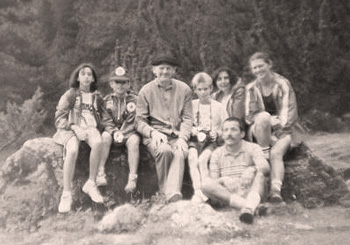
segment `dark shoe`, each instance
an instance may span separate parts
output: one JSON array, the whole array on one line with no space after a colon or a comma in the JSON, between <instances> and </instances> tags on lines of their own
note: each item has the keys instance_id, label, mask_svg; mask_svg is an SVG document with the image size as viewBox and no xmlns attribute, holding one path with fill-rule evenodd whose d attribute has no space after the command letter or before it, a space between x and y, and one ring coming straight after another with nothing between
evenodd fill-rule
<instances>
[{"instance_id":1,"label":"dark shoe","mask_svg":"<svg viewBox=\"0 0 350 245\"><path fill-rule=\"evenodd\" d=\"M269 208L267 204L259 204L255 212L258 216L266 216L268 213Z\"/></svg>"},{"instance_id":2,"label":"dark shoe","mask_svg":"<svg viewBox=\"0 0 350 245\"><path fill-rule=\"evenodd\" d=\"M279 190L271 189L270 193L269 200L271 203L277 203L275 204L283 202L283 200L281 196L281 194Z\"/></svg>"},{"instance_id":3,"label":"dark shoe","mask_svg":"<svg viewBox=\"0 0 350 245\"><path fill-rule=\"evenodd\" d=\"M254 213L252 209L248 208L243 208L241 211L241 213L239 217L240 221L245 223L248 224L252 224L254 219Z\"/></svg>"}]
</instances>

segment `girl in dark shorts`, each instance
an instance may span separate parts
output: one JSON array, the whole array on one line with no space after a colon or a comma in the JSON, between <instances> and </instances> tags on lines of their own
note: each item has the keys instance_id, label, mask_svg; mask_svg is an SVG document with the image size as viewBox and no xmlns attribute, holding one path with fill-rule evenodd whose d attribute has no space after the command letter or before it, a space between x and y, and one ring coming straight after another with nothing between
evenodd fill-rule
<instances>
[{"instance_id":1,"label":"girl in dark shorts","mask_svg":"<svg viewBox=\"0 0 350 245\"><path fill-rule=\"evenodd\" d=\"M226 112L222 104L210 98L210 94L213 88L212 79L207 73L201 72L196 74L192 80L192 86L195 93L197 94L198 98L192 101L193 115L194 121L191 136L189 143L189 151L188 160L190 169L190 173L193 185L194 191L193 201L198 202L203 202L207 200L207 197L202 193L201 186L203 179L207 178L209 174L208 164L212 151L217 147L216 143L221 134L221 124L227 116Z\"/></svg>"}]
</instances>

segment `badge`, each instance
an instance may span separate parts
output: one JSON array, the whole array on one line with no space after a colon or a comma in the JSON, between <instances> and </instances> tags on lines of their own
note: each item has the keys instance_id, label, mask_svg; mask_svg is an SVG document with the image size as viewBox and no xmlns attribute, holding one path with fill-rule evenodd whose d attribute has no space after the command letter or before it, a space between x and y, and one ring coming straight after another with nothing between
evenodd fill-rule
<instances>
[{"instance_id":1,"label":"badge","mask_svg":"<svg viewBox=\"0 0 350 245\"><path fill-rule=\"evenodd\" d=\"M133 102L129 102L126 107L127 110L130 114L130 112L134 112L136 109L136 104Z\"/></svg>"},{"instance_id":2,"label":"badge","mask_svg":"<svg viewBox=\"0 0 350 245\"><path fill-rule=\"evenodd\" d=\"M197 136L198 142L203 142L206 138L206 134L202 132L199 132Z\"/></svg>"},{"instance_id":3,"label":"badge","mask_svg":"<svg viewBox=\"0 0 350 245\"><path fill-rule=\"evenodd\" d=\"M106 106L107 109L112 109L113 107L113 102L114 101L111 100L107 101Z\"/></svg>"},{"instance_id":4,"label":"badge","mask_svg":"<svg viewBox=\"0 0 350 245\"><path fill-rule=\"evenodd\" d=\"M74 106L76 108L80 108L81 100L80 96L77 96L75 101Z\"/></svg>"},{"instance_id":5,"label":"badge","mask_svg":"<svg viewBox=\"0 0 350 245\"><path fill-rule=\"evenodd\" d=\"M121 133L116 133L115 135L114 133L114 138L115 142L120 143L122 143L124 138L123 134Z\"/></svg>"},{"instance_id":6,"label":"badge","mask_svg":"<svg viewBox=\"0 0 350 245\"><path fill-rule=\"evenodd\" d=\"M124 76L126 73L125 69L122 67L120 66L116 68L115 73L117 76Z\"/></svg>"}]
</instances>

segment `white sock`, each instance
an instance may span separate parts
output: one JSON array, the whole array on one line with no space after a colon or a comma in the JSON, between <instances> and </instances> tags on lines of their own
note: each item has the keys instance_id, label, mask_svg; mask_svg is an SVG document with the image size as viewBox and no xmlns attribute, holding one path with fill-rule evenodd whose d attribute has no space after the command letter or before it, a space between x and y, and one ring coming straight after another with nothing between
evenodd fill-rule
<instances>
[{"instance_id":1,"label":"white sock","mask_svg":"<svg viewBox=\"0 0 350 245\"><path fill-rule=\"evenodd\" d=\"M279 180L279 179L275 179L271 181L271 189L274 189L280 191L282 186L282 181Z\"/></svg>"},{"instance_id":2,"label":"white sock","mask_svg":"<svg viewBox=\"0 0 350 245\"><path fill-rule=\"evenodd\" d=\"M261 200L261 198L259 194L255 192L250 192L247 197L246 199L247 203L246 207L252 209L254 211L259 204Z\"/></svg>"}]
</instances>

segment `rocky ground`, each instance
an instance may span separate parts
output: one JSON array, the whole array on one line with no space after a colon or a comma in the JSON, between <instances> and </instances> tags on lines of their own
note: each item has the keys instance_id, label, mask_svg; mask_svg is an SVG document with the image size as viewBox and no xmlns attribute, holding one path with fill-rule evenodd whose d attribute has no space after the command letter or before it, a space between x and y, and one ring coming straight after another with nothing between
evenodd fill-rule
<instances>
[{"instance_id":1,"label":"rocky ground","mask_svg":"<svg viewBox=\"0 0 350 245\"><path fill-rule=\"evenodd\" d=\"M23 245L36 244L75 244L79 245L114 244L217 244L225 245L232 244L350 244L350 209L343 206L334 205L320 208L306 209L296 202L271 207L267 215L263 217L257 217L253 225L246 225L239 222L237 214L233 209L215 210L208 205L196 205L187 200L165 206L161 204L150 206L148 202L135 207L128 205L123 205L107 215L101 220L95 219L96 215L91 209L81 210L64 215L54 214L40 221L37 226L30 229L19 229L19 225L3 224L0 218L0 238L1 244L19 244ZM350 134L320 134L309 137L308 144L315 154L340 171L350 168ZM22 193L13 193L13 197L7 194L6 198L25 197L30 198L31 191L24 188ZM29 208L24 202L17 214L25 222L31 217L23 217L19 214ZM0 202L9 200L1 200L5 196L0 196ZM111 222L111 220L118 220L118 222ZM6 191L11 193L11 188ZM7 218L7 222L12 220Z\"/></svg>"}]
</instances>

